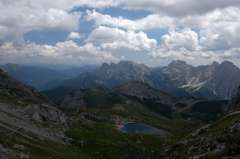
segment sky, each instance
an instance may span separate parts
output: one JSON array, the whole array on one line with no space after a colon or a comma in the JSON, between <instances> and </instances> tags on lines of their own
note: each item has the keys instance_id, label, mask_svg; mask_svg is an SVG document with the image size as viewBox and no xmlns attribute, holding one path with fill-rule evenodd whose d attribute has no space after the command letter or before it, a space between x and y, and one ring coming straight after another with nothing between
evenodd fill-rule
<instances>
[{"instance_id":1,"label":"sky","mask_svg":"<svg viewBox=\"0 0 240 159\"><path fill-rule=\"evenodd\" d=\"M183 60L191 64L196 65L208 64L214 61L222 61L226 60L231 61L240 66L240 0L203 0L199 1L195 0L53 0L0 0L0 63L41 64L56 64L73 65L100 64L104 62L117 62L123 60L129 60L153 66L160 66L168 64L171 60Z\"/></svg>"}]
</instances>

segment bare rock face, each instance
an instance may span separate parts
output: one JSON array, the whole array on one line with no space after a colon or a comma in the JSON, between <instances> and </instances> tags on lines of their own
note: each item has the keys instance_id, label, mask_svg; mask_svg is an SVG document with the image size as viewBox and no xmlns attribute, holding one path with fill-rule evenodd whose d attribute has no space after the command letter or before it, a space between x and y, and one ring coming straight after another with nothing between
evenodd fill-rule
<instances>
[{"instance_id":1,"label":"bare rock face","mask_svg":"<svg viewBox=\"0 0 240 159\"><path fill-rule=\"evenodd\" d=\"M46 140L54 142L64 143L65 136L64 135L65 130L67 127L65 115L58 109L54 107L48 102L47 98L42 95L31 88L24 85L13 79L0 69L0 133L5 135L11 137L11 134L16 135L22 136L25 138L42 140L42 141ZM4 158L8 159L14 152L6 148L0 143L0 153L3 155L0 158ZM8 140L8 138L5 139Z\"/></svg>"},{"instance_id":2,"label":"bare rock face","mask_svg":"<svg viewBox=\"0 0 240 159\"><path fill-rule=\"evenodd\" d=\"M30 133L39 138L44 139L44 138L55 141L60 142L64 139L64 132L66 127L66 123L64 114L62 112L55 108L51 106L47 105L30 105L23 107L21 105L21 107L4 103L0 103L0 121L2 128L6 128L10 126L17 130L18 129L22 129L22 130Z\"/></svg>"},{"instance_id":3,"label":"bare rock face","mask_svg":"<svg viewBox=\"0 0 240 159\"><path fill-rule=\"evenodd\" d=\"M211 96L216 97L223 99L231 99L236 93L236 89L240 84L240 69L232 63L227 61L220 63L214 62L213 64L209 65L195 67L188 64L182 61L174 61L167 66L161 69L164 75L168 77L176 87L183 88L189 92L194 94L204 96L202 97L207 97Z\"/></svg>"}]
</instances>

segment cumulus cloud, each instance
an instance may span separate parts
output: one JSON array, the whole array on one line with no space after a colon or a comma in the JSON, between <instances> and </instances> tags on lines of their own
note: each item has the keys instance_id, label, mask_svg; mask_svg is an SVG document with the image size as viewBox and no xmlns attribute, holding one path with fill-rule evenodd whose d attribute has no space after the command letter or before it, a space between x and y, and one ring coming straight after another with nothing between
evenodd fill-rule
<instances>
[{"instance_id":1,"label":"cumulus cloud","mask_svg":"<svg viewBox=\"0 0 240 159\"><path fill-rule=\"evenodd\" d=\"M70 32L67 38L68 39L72 39L73 40L77 39L81 39L82 37L79 32Z\"/></svg>"},{"instance_id":2,"label":"cumulus cloud","mask_svg":"<svg viewBox=\"0 0 240 159\"><path fill-rule=\"evenodd\" d=\"M200 30L200 37L201 35L200 41L206 50L218 50L216 51L223 50L228 50L228 49L240 47L239 42L240 38L238 34L240 30L240 19L238 15L240 14L240 9L238 8L231 8L221 11L216 11L212 13L213 17L206 17L207 22L208 21L209 25L201 27Z\"/></svg>"},{"instance_id":3,"label":"cumulus cloud","mask_svg":"<svg viewBox=\"0 0 240 159\"><path fill-rule=\"evenodd\" d=\"M169 32L169 33L163 36L162 37L161 39L162 43L162 47L164 47L169 50L178 50L185 49L190 51L194 51L198 49L199 45L198 34L190 29L188 28L178 32L174 30Z\"/></svg>"},{"instance_id":4,"label":"cumulus cloud","mask_svg":"<svg viewBox=\"0 0 240 159\"><path fill-rule=\"evenodd\" d=\"M194 61L198 63L203 61L220 60L228 59L233 61L240 58L240 36L237 35L240 31L240 0L203 0L199 1L193 0L110 0L59 0L55 1L45 0L20 0L16 1L4 0L0 0L0 51L1 61L6 61L11 58L20 59L40 59L56 61L70 61L92 63L96 63L113 60L126 59L130 56L134 59L152 59L157 61L159 59L180 59ZM42 45L29 41L24 41L23 35L32 31L60 31L69 34L65 37L66 41L50 45ZM109 11L107 14L102 12L104 8L114 7L126 9L130 12L137 9L150 11L149 14L135 19L113 15ZM80 32L82 20L95 23L89 33L84 33ZM149 36L151 31L161 31L160 38L153 35ZM86 7L93 8L86 11L82 10L78 10L78 7ZM73 42L82 37L81 43ZM83 33L86 36L82 38ZM134 54L136 52L142 54Z\"/></svg>"},{"instance_id":5,"label":"cumulus cloud","mask_svg":"<svg viewBox=\"0 0 240 159\"><path fill-rule=\"evenodd\" d=\"M88 36L87 42L90 42L100 46L105 49L116 50L124 48L135 51L150 51L155 48L156 48L157 44L157 42L155 39L151 39L143 32L127 31L116 28L113 28L101 26L97 28Z\"/></svg>"},{"instance_id":6,"label":"cumulus cloud","mask_svg":"<svg viewBox=\"0 0 240 159\"><path fill-rule=\"evenodd\" d=\"M160 0L162 1L156 0L128 0L121 0L120 4L126 7L126 8L137 9L149 10L151 11L158 12L174 16L183 16L195 14L203 14L212 11L216 9L221 9L233 6L238 6L240 5L240 1L238 0L203 0L199 1L193 0Z\"/></svg>"},{"instance_id":7,"label":"cumulus cloud","mask_svg":"<svg viewBox=\"0 0 240 159\"><path fill-rule=\"evenodd\" d=\"M95 25L99 26L104 25L113 27L117 27L132 30L148 30L158 28L166 28L171 27L174 23L174 18L173 18L166 16L162 16L158 14L152 14L140 19L136 20L130 20L125 18L119 17L113 17L110 15L102 14L94 10L92 11L88 10L87 13L86 17L85 15L86 20L91 21L91 20L95 22Z\"/></svg>"},{"instance_id":8,"label":"cumulus cloud","mask_svg":"<svg viewBox=\"0 0 240 159\"><path fill-rule=\"evenodd\" d=\"M216 9L221 9L233 6L240 6L240 0L204 0L199 1L193 0L160 0L162 1L156 0L101 0L59 0L55 1L43 0L37 0L33 1L29 0L22 0L20 1L12 2L20 4L30 5L33 7L39 6L46 9L52 8L69 9L80 6L85 6L93 8L100 8L119 7L123 7L129 9L135 9L148 10L176 16L183 16L193 14L203 14L212 11ZM10 0L2 0L1 3L4 4L10 3Z\"/></svg>"},{"instance_id":9,"label":"cumulus cloud","mask_svg":"<svg viewBox=\"0 0 240 159\"><path fill-rule=\"evenodd\" d=\"M57 60L61 63L72 62L89 64L87 63L100 63L106 61L112 61L117 60L110 54L112 53L106 52L104 51L90 43L80 46L73 41L70 40L68 41L56 43L55 45L41 45L33 43L27 43L18 45L13 43L14 42L7 42L1 45L0 48L0 56L2 57L0 61L9 60L18 58L28 60L35 60L41 62L45 61L45 62L49 63L50 62L54 62ZM42 59L43 61L40 60Z\"/></svg>"},{"instance_id":10,"label":"cumulus cloud","mask_svg":"<svg viewBox=\"0 0 240 159\"><path fill-rule=\"evenodd\" d=\"M41 30L54 30L73 31L78 30L79 23L78 20L80 18L80 14L75 12L69 12L64 8L61 7L57 8L56 4L52 3L46 3L46 1L32 1L23 0L19 1L0 1L0 41L9 40L13 41L17 41L22 38L23 34L24 34L30 31Z\"/></svg>"},{"instance_id":11,"label":"cumulus cloud","mask_svg":"<svg viewBox=\"0 0 240 159\"><path fill-rule=\"evenodd\" d=\"M195 15L183 17L173 17L165 16L158 14L151 14L147 16L140 19L135 20L131 20L120 17L113 17L109 15L102 14L94 10L92 11L87 11L86 20L93 20L97 26L105 25L106 26L121 28L128 30L135 30L144 31L154 29L159 29L163 28L171 30L182 28L191 28L179 33L175 31L171 31L170 34L164 35L161 39L164 45L170 49L183 48L190 50L194 50L200 47L206 50L225 50L233 48L239 47L239 37L237 33L239 32L240 18L239 20L240 9L235 7L229 7L224 9L218 9L203 15Z\"/></svg>"}]
</instances>

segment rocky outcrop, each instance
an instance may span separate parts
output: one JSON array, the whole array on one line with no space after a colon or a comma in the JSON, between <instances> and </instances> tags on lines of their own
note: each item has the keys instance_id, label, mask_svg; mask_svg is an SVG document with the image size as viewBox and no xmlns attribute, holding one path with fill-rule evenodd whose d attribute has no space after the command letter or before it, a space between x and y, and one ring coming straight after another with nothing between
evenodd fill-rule
<instances>
[{"instance_id":1,"label":"rocky outcrop","mask_svg":"<svg viewBox=\"0 0 240 159\"><path fill-rule=\"evenodd\" d=\"M33 140L48 141L55 142L64 143L65 137L64 133L67 127L65 115L58 109L52 106L51 105L46 97L37 92L33 89L20 83L14 79L13 79L3 71L0 68L0 129L1 135L0 139L3 143L0 143L0 153L3 152L1 158L11 158L10 156L14 154L19 154L13 148L3 144L4 142L12 138L17 136L21 137L25 139ZM12 141L13 146L15 141Z\"/></svg>"},{"instance_id":2,"label":"rocky outcrop","mask_svg":"<svg viewBox=\"0 0 240 159\"><path fill-rule=\"evenodd\" d=\"M22 133L26 132L33 135L34 136L41 139L47 139L59 142L62 142L64 138L64 133L66 126L66 124L65 117L63 113L57 109L51 106L43 104L41 105L35 105L21 106L21 107L5 103L0 103L0 127L2 128L16 130L21 129Z\"/></svg>"}]
</instances>

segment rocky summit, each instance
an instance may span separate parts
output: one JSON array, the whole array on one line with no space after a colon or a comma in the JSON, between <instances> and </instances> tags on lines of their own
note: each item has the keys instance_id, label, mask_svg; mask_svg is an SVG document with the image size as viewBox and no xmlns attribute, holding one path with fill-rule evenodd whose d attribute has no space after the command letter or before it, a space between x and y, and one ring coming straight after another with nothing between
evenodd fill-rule
<instances>
[{"instance_id":1,"label":"rocky summit","mask_svg":"<svg viewBox=\"0 0 240 159\"><path fill-rule=\"evenodd\" d=\"M204 65L195 67L183 61L172 61L168 66L157 68L151 68L145 65L128 61L122 61L116 64L113 63L109 64L104 64L95 70L96 71L82 73L76 78L70 79L72 80L67 80L56 87L68 87L76 89L77 88L94 88L101 86L111 88L116 87L128 82L133 81L138 81L146 83L152 87L166 92L175 96L193 96L206 98L213 99L224 99L228 100L232 98L236 93L236 89L240 83L240 69L232 63L227 61L220 63L214 62L210 65Z\"/></svg>"},{"instance_id":2,"label":"rocky summit","mask_svg":"<svg viewBox=\"0 0 240 159\"><path fill-rule=\"evenodd\" d=\"M227 61L220 63L214 62L210 65L201 66L195 67L190 65L185 62L181 61L174 61L168 65L169 66L164 67L159 70L170 79L175 86L179 88L184 88L188 92L197 96L208 97L215 97L223 99L231 99L236 93L236 89L240 84L240 69L232 63Z\"/></svg>"}]
</instances>

